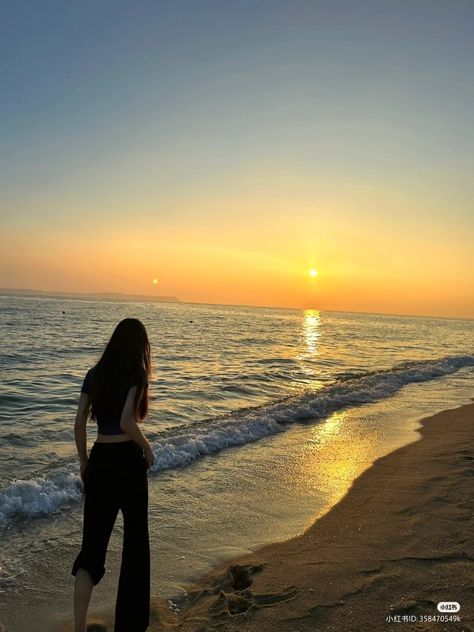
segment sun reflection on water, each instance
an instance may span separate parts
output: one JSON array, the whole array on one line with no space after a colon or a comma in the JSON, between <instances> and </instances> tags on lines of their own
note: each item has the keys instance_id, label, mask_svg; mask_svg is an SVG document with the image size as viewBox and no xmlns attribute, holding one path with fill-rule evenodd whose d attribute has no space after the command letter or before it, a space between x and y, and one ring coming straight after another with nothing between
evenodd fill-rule
<instances>
[{"instance_id":1,"label":"sun reflection on water","mask_svg":"<svg viewBox=\"0 0 474 632\"><path fill-rule=\"evenodd\" d=\"M352 482L372 462L372 441L358 429L351 428L351 416L350 411L338 411L320 423L315 425L307 442L302 446L297 457L292 477L303 492L316 489L322 492L327 502L327 508L337 503L347 492ZM312 524L314 517L307 524Z\"/></svg>"},{"instance_id":2,"label":"sun reflection on water","mask_svg":"<svg viewBox=\"0 0 474 632\"><path fill-rule=\"evenodd\" d=\"M300 334L300 351L296 357L300 370L304 375L304 384L311 389L316 390L320 388L322 384L320 377L320 369L318 368L319 352L319 348L321 333L320 328L321 320L320 311L313 309L308 309L303 311Z\"/></svg>"},{"instance_id":3,"label":"sun reflection on water","mask_svg":"<svg viewBox=\"0 0 474 632\"><path fill-rule=\"evenodd\" d=\"M303 332L306 345L306 354L313 356L318 353L317 346L318 340L320 336L320 311L309 309L304 311L303 320Z\"/></svg>"}]
</instances>

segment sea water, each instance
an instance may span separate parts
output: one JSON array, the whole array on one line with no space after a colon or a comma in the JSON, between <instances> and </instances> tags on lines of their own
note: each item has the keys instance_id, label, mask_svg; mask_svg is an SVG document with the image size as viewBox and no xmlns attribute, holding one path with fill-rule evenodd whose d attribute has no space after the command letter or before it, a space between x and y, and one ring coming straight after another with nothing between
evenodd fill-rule
<instances>
[{"instance_id":1,"label":"sea water","mask_svg":"<svg viewBox=\"0 0 474 632\"><path fill-rule=\"evenodd\" d=\"M471 401L474 370L474 321L466 320L175 303L158 303L0 296L0 331L2 339L0 401L0 622L11 632L53 631L60 622L71 620L72 563L80 548L83 494L74 439L74 419L84 374L99 358L116 324L124 317L138 317L147 327L152 349L153 374L150 381L151 411L142 428L154 449L156 461L149 475L152 594L166 597L172 610L185 603L185 584L216 563L301 532L339 500L355 478L377 458L419 437L417 430L421 417ZM117 587L123 529L120 514L109 545L105 576L92 595L91 612L112 611ZM93 421L88 425L89 449L97 432Z\"/></svg>"}]
</instances>

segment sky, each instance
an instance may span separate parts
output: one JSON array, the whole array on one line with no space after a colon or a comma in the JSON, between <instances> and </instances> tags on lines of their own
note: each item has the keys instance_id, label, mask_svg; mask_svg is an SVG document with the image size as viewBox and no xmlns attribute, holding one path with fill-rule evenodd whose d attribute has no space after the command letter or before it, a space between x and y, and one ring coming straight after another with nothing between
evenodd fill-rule
<instances>
[{"instance_id":1,"label":"sky","mask_svg":"<svg viewBox=\"0 0 474 632\"><path fill-rule=\"evenodd\" d=\"M84 1L78 2L17 0L0 6L0 287L79 292L117 292L177 296L181 301L474 318L474 178L474 3L470 0L357 0L256 0Z\"/></svg>"}]
</instances>

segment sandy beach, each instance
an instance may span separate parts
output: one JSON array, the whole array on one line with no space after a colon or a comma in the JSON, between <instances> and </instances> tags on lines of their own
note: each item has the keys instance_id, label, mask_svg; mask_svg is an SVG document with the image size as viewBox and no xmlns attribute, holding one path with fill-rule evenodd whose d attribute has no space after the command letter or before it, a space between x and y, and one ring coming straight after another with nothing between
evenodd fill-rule
<instances>
[{"instance_id":1,"label":"sandy beach","mask_svg":"<svg viewBox=\"0 0 474 632\"><path fill-rule=\"evenodd\" d=\"M349 631L401 629L408 630L474 630L473 583L474 536L473 531L474 403L445 411L423 420L420 440L402 448L377 461L357 479L344 499L303 534L288 541L269 545L233 561L220 565L188 589L190 604L177 616L172 614L164 601L154 601L151 630L181 630L185 632L201 632L215 630L257 632ZM423 617L441 616L436 607L440 601L459 601L461 622L424 620Z\"/></svg>"}]
</instances>

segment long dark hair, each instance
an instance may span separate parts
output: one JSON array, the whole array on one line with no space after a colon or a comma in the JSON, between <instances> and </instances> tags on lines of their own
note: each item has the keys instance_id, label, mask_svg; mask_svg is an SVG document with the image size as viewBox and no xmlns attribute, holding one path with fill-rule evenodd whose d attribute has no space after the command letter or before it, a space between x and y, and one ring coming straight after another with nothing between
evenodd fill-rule
<instances>
[{"instance_id":1,"label":"long dark hair","mask_svg":"<svg viewBox=\"0 0 474 632\"><path fill-rule=\"evenodd\" d=\"M120 403L120 413L128 390L131 384L138 384L135 400L135 408L137 420L143 420L147 415L149 408L148 389L142 387L151 375L151 355L149 339L145 328L142 322L135 318L124 318L116 327L99 360L95 366L91 382L91 419L97 419L97 415L110 417L118 414L116 403Z\"/></svg>"}]
</instances>

